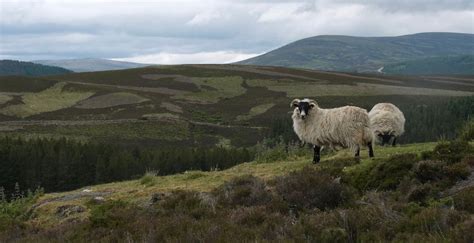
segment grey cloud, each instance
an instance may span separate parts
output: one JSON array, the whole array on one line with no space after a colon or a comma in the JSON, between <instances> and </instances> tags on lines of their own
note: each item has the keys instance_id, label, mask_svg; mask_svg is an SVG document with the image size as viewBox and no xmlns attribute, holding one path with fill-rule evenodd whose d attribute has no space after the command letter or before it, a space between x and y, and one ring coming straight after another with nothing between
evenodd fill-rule
<instances>
[{"instance_id":1,"label":"grey cloud","mask_svg":"<svg viewBox=\"0 0 474 243\"><path fill-rule=\"evenodd\" d=\"M133 1L117 4L89 1L76 1L73 5L57 4L47 1L29 6L27 2L2 5L0 20L0 56L7 56L25 60L38 59L87 57L122 58L158 53L176 53L180 54L223 51L241 53L260 53L305 37L326 34L339 34L365 36L398 35L419 32L433 31L474 32L473 19L474 10L472 1L450 0L421 0L413 1L363 0L357 1L333 0L295 1L290 0L264 1L257 0L251 1L210 0L206 3L195 2L188 0L178 2L169 0L156 3L151 2ZM288 13L287 6L292 6L292 12ZM259 21L266 14L266 21Z\"/></svg>"}]
</instances>

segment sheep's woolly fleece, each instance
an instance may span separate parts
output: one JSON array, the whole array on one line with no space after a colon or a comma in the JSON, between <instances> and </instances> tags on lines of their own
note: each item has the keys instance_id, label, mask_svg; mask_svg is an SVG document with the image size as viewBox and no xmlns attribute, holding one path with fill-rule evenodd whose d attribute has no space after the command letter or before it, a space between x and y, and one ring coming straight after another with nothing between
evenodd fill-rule
<instances>
[{"instance_id":1,"label":"sheep's woolly fleece","mask_svg":"<svg viewBox=\"0 0 474 243\"><path fill-rule=\"evenodd\" d=\"M295 108L292 115L294 131L302 141L319 146L328 146L334 148L340 147L356 149L366 145L373 140L373 134L370 129L370 124L368 114L366 110L355 106L347 106L330 109L324 109L319 107L313 100L304 99L299 102L312 102L316 105L309 112L308 117L304 120L300 119L299 109Z\"/></svg>"},{"instance_id":2,"label":"sheep's woolly fleece","mask_svg":"<svg viewBox=\"0 0 474 243\"><path fill-rule=\"evenodd\" d=\"M371 127L375 135L388 133L387 134L393 135L398 137L404 133L405 118L402 112L394 105L390 103L379 103L374 106L369 113L370 123L371 121Z\"/></svg>"}]
</instances>

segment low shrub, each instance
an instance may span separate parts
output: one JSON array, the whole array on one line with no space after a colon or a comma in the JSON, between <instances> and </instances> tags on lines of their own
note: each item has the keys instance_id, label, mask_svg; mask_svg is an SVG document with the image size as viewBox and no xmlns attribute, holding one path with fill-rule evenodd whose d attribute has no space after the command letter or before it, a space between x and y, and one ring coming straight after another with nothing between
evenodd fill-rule
<instances>
[{"instance_id":1,"label":"low shrub","mask_svg":"<svg viewBox=\"0 0 474 243\"><path fill-rule=\"evenodd\" d=\"M406 228L407 232L419 232L429 234L437 234L446 235L452 227L459 223L460 223L469 218L469 215L455 210L451 210L446 208L432 207L422 209L418 214L416 214L412 217Z\"/></svg>"},{"instance_id":2,"label":"low shrub","mask_svg":"<svg viewBox=\"0 0 474 243\"><path fill-rule=\"evenodd\" d=\"M470 141L474 140L474 119L470 119L472 120L467 121L461 129L460 129L458 137L461 140L466 141Z\"/></svg>"},{"instance_id":3,"label":"low shrub","mask_svg":"<svg viewBox=\"0 0 474 243\"><path fill-rule=\"evenodd\" d=\"M317 208L322 210L334 208L336 207L350 202L353 197L353 192L346 185L338 183L334 179L329 173L318 170L311 167L307 167L299 171L293 172L286 176L278 177L275 181L275 187L276 191L288 204L297 206L299 208L304 208L308 209Z\"/></svg>"},{"instance_id":4,"label":"low shrub","mask_svg":"<svg viewBox=\"0 0 474 243\"><path fill-rule=\"evenodd\" d=\"M470 243L474 242L474 219L472 216L471 218L457 225L456 226L452 231L451 236L453 238L451 238L453 242L463 242Z\"/></svg>"},{"instance_id":5,"label":"low shrub","mask_svg":"<svg viewBox=\"0 0 474 243\"><path fill-rule=\"evenodd\" d=\"M271 162L288 159L289 158L293 158L305 156L309 155L310 149L308 149L308 146L301 146L298 142L292 141L287 143L281 138L277 139L265 139L261 142L258 143L255 147L256 154L255 157L255 161L261 163Z\"/></svg>"},{"instance_id":6,"label":"low shrub","mask_svg":"<svg viewBox=\"0 0 474 243\"><path fill-rule=\"evenodd\" d=\"M44 192L40 187L34 192L29 191L25 196L21 191L17 183L16 185L16 191L8 201L7 198L2 187L0 187L0 232L4 231L28 219L30 213L29 209Z\"/></svg>"},{"instance_id":7,"label":"low shrub","mask_svg":"<svg viewBox=\"0 0 474 243\"><path fill-rule=\"evenodd\" d=\"M146 174L142 176L140 180L140 184L147 186L153 186L155 183L156 175L158 174L155 172L151 172L149 171L145 173Z\"/></svg>"},{"instance_id":8,"label":"low shrub","mask_svg":"<svg viewBox=\"0 0 474 243\"><path fill-rule=\"evenodd\" d=\"M125 226L128 222L133 220L135 218L134 215L136 210L133 210L129 204L123 201L119 200L110 200L100 204L89 203L91 209L89 218L92 227L117 228Z\"/></svg>"},{"instance_id":9,"label":"low shrub","mask_svg":"<svg viewBox=\"0 0 474 243\"><path fill-rule=\"evenodd\" d=\"M159 208L161 210L162 214L170 216L175 215L187 215L195 219L207 218L215 215L215 199L208 194L201 193L192 191L186 191L178 190L180 191L175 191L158 204Z\"/></svg>"},{"instance_id":10,"label":"low shrub","mask_svg":"<svg viewBox=\"0 0 474 243\"><path fill-rule=\"evenodd\" d=\"M455 194L453 197L455 208L459 210L463 210L467 211L472 214L474 214L474 187L469 187Z\"/></svg>"},{"instance_id":11,"label":"low shrub","mask_svg":"<svg viewBox=\"0 0 474 243\"><path fill-rule=\"evenodd\" d=\"M443 169L446 164L445 162L440 161L426 160L422 160L424 161L420 161L415 164L413 170L415 174L415 176L419 181L423 183L431 181L436 181L441 179L444 177L444 173Z\"/></svg>"},{"instance_id":12,"label":"low shrub","mask_svg":"<svg viewBox=\"0 0 474 243\"><path fill-rule=\"evenodd\" d=\"M346 181L353 186L361 191L374 189L381 190L395 190L404 177L410 176L411 169L418 159L416 154L401 154L399 155L394 155L387 159L377 161L367 166L357 168L346 174L344 176L343 180Z\"/></svg>"},{"instance_id":13,"label":"low shrub","mask_svg":"<svg viewBox=\"0 0 474 243\"><path fill-rule=\"evenodd\" d=\"M459 163L455 163L450 165L445 166L444 168L447 178L449 178L451 182L455 182L460 180L464 180L468 178L471 172L469 167L466 163L460 162Z\"/></svg>"},{"instance_id":14,"label":"low shrub","mask_svg":"<svg viewBox=\"0 0 474 243\"><path fill-rule=\"evenodd\" d=\"M450 164L458 162L466 156L470 154L474 153L474 149L473 146L469 144L469 142L461 140L455 140L448 142L444 142L438 143L434 149L430 152L426 152L422 153L422 158L426 160L440 160Z\"/></svg>"},{"instance_id":15,"label":"low shrub","mask_svg":"<svg viewBox=\"0 0 474 243\"><path fill-rule=\"evenodd\" d=\"M268 203L272 200L272 196L271 192L267 188L265 182L261 179L257 177L250 175L245 176L237 177L225 183L213 191L213 193L216 197L218 202L220 205L233 207L240 206L253 206L264 205Z\"/></svg>"}]
</instances>

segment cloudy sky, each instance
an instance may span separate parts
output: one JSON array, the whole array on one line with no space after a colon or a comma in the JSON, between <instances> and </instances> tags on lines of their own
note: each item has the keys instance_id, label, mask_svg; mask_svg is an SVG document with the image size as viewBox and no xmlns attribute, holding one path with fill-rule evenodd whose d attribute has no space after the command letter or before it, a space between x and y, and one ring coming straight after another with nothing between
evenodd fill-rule
<instances>
[{"instance_id":1,"label":"cloudy sky","mask_svg":"<svg viewBox=\"0 0 474 243\"><path fill-rule=\"evenodd\" d=\"M470 0L317 0L310 1L284 0L265 1L261 0L167 0L160 1L142 0L117 1L107 0L0 0L0 59L36 60L41 59L60 59L94 57L149 63L171 64L178 63L228 63L248 58L305 37L330 34L364 36L391 36L423 32L455 32L474 33L474 1Z\"/></svg>"}]
</instances>

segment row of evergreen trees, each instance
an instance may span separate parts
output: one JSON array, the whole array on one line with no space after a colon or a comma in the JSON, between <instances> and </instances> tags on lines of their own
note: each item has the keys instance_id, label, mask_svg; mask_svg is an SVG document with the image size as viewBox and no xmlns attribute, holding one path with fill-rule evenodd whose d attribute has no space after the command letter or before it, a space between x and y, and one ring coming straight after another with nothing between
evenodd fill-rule
<instances>
[{"instance_id":1,"label":"row of evergreen trees","mask_svg":"<svg viewBox=\"0 0 474 243\"><path fill-rule=\"evenodd\" d=\"M225 148L219 147L206 149L202 148L150 149L142 149L138 148L126 149L116 146L102 144L84 143L63 139L56 140L48 139L38 139L26 140L19 138L7 138L0 138L0 187L4 188L8 196L14 191L16 182L24 190L42 187L47 192L69 190L79 188L83 186L122 180L137 178L144 174L147 170L157 171L159 175L164 175L182 172L188 170L198 170L225 169L240 163L249 161L254 158L253 152L246 149Z\"/></svg>"}]
</instances>

